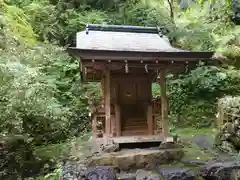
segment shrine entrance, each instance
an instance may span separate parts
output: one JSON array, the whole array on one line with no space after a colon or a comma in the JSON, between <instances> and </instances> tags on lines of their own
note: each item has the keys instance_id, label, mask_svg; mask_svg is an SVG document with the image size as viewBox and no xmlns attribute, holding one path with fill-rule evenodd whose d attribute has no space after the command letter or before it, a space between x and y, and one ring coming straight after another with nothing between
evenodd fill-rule
<instances>
[{"instance_id":1,"label":"shrine entrance","mask_svg":"<svg viewBox=\"0 0 240 180\"><path fill-rule=\"evenodd\" d=\"M122 136L144 135L148 135L148 134L146 110L147 109L140 104L130 104L126 105L122 105L122 118L121 116L122 127L121 132L122 130Z\"/></svg>"},{"instance_id":2,"label":"shrine entrance","mask_svg":"<svg viewBox=\"0 0 240 180\"><path fill-rule=\"evenodd\" d=\"M121 126L122 136L142 135L146 135L148 134L147 113L147 103L150 99L151 98L147 96L151 93L151 83L147 81L147 79L144 80L143 78L138 78L135 76L131 76L133 77L129 77L127 82L122 81L123 85L120 85L119 94L119 103L121 114Z\"/></svg>"}]
</instances>

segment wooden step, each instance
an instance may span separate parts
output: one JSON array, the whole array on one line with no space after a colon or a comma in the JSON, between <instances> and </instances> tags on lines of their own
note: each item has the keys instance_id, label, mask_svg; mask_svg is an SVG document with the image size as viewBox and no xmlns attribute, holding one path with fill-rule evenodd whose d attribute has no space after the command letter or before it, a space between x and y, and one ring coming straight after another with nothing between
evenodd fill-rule
<instances>
[{"instance_id":1,"label":"wooden step","mask_svg":"<svg viewBox=\"0 0 240 180\"><path fill-rule=\"evenodd\" d=\"M145 118L139 117L135 117L137 118L133 118L125 119L124 123L122 127L122 135L125 136L129 136L144 135L148 135L147 120Z\"/></svg>"},{"instance_id":2,"label":"wooden step","mask_svg":"<svg viewBox=\"0 0 240 180\"><path fill-rule=\"evenodd\" d=\"M130 127L128 126L133 127L137 126L138 128L138 126L145 127L147 126L147 122L146 124L135 123L137 124L125 124L121 127Z\"/></svg>"},{"instance_id":3,"label":"wooden step","mask_svg":"<svg viewBox=\"0 0 240 180\"><path fill-rule=\"evenodd\" d=\"M125 121L124 124L147 124L147 121Z\"/></svg>"},{"instance_id":4,"label":"wooden step","mask_svg":"<svg viewBox=\"0 0 240 180\"><path fill-rule=\"evenodd\" d=\"M148 130L146 129L140 128L142 129L123 129L122 131L136 132L143 132Z\"/></svg>"},{"instance_id":5,"label":"wooden step","mask_svg":"<svg viewBox=\"0 0 240 180\"><path fill-rule=\"evenodd\" d=\"M140 129L147 129L147 126L125 126L121 129L126 130Z\"/></svg>"},{"instance_id":6,"label":"wooden step","mask_svg":"<svg viewBox=\"0 0 240 180\"><path fill-rule=\"evenodd\" d=\"M147 123L126 123L128 124L123 124L123 127L128 126L147 126Z\"/></svg>"},{"instance_id":7,"label":"wooden step","mask_svg":"<svg viewBox=\"0 0 240 180\"><path fill-rule=\"evenodd\" d=\"M125 120L136 121L145 121L147 119L143 117L130 117L128 118L124 118Z\"/></svg>"},{"instance_id":8,"label":"wooden step","mask_svg":"<svg viewBox=\"0 0 240 180\"><path fill-rule=\"evenodd\" d=\"M140 135L148 135L148 131L146 130L142 131L124 131L122 132L122 136L127 136Z\"/></svg>"}]
</instances>

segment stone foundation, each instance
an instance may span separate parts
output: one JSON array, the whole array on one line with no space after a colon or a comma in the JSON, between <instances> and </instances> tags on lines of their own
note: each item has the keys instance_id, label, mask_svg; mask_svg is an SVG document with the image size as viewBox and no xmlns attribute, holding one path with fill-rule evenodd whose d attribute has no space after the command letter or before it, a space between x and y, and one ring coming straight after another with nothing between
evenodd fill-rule
<instances>
[{"instance_id":1,"label":"stone foundation","mask_svg":"<svg viewBox=\"0 0 240 180\"><path fill-rule=\"evenodd\" d=\"M96 166L86 167L85 165L77 163L75 164L64 164L60 177L61 180L158 180L162 179L167 180L174 180L178 179L185 180L195 180L199 179L208 180L229 180L231 179L236 180L240 180L240 162L236 161L221 162L217 161L207 162L207 163L201 167L197 168L188 168L180 166L162 166L158 165L155 169L151 170L142 170L144 169L135 170L135 172L121 172L117 167L109 166Z\"/></svg>"},{"instance_id":2,"label":"stone foundation","mask_svg":"<svg viewBox=\"0 0 240 180\"><path fill-rule=\"evenodd\" d=\"M91 157L86 160L85 164L88 166L113 166L117 167L122 170L137 169L145 168L148 169L152 169L156 167L156 165L163 164L171 163L171 162L179 160L183 157L184 153L182 149L178 148L180 149L136 149L117 152L109 153L104 153L100 155Z\"/></svg>"}]
</instances>

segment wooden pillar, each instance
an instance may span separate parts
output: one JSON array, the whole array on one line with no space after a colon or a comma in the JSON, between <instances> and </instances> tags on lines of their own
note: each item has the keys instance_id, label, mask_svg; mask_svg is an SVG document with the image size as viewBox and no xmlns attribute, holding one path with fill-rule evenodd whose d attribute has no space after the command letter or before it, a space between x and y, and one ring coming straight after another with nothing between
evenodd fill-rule
<instances>
[{"instance_id":1,"label":"wooden pillar","mask_svg":"<svg viewBox=\"0 0 240 180\"><path fill-rule=\"evenodd\" d=\"M111 134L111 108L110 91L110 71L108 68L105 72L105 79L104 83L105 83L104 89L104 93L105 101L104 100L105 106L105 132L106 130L105 134L106 136L110 136Z\"/></svg>"},{"instance_id":2,"label":"wooden pillar","mask_svg":"<svg viewBox=\"0 0 240 180\"><path fill-rule=\"evenodd\" d=\"M105 89L104 91L105 87L104 88L105 84L105 78L102 78L101 81L101 97L103 97L104 99L105 95Z\"/></svg>"},{"instance_id":3,"label":"wooden pillar","mask_svg":"<svg viewBox=\"0 0 240 180\"><path fill-rule=\"evenodd\" d=\"M97 116L94 114L92 118L92 129L93 137L97 138Z\"/></svg>"},{"instance_id":4,"label":"wooden pillar","mask_svg":"<svg viewBox=\"0 0 240 180\"><path fill-rule=\"evenodd\" d=\"M161 70L160 73L160 83L161 99L161 115L162 127L164 139L165 139L165 141L168 136L168 106L167 102L166 87L166 72L163 70Z\"/></svg>"},{"instance_id":5,"label":"wooden pillar","mask_svg":"<svg viewBox=\"0 0 240 180\"><path fill-rule=\"evenodd\" d=\"M158 134L157 129L158 129L157 126L157 120L156 116L153 116L154 130L154 135L157 135Z\"/></svg>"},{"instance_id":6,"label":"wooden pillar","mask_svg":"<svg viewBox=\"0 0 240 180\"><path fill-rule=\"evenodd\" d=\"M152 108L152 104L150 104L152 103L148 104L147 110L147 114L148 128L148 135L153 135L153 115L152 111L153 113Z\"/></svg>"},{"instance_id":7,"label":"wooden pillar","mask_svg":"<svg viewBox=\"0 0 240 180\"><path fill-rule=\"evenodd\" d=\"M115 117L116 123L116 136L121 136L121 126L120 113L120 109L119 104L115 104L115 113L116 119Z\"/></svg>"},{"instance_id":8,"label":"wooden pillar","mask_svg":"<svg viewBox=\"0 0 240 180\"><path fill-rule=\"evenodd\" d=\"M109 136L114 137L116 136L116 118L114 114L112 114L111 117L111 135Z\"/></svg>"}]
</instances>

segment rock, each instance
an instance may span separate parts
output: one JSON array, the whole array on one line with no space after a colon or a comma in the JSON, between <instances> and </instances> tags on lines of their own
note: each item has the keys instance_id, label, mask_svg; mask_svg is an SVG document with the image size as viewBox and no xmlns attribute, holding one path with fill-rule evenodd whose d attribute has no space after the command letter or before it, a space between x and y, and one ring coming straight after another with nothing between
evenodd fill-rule
<instances>
[{"instance_id":1,"label":"rock","mask_svg":"<svg viewBox=\"0 0 240 180\"><path fill-rule=\"evenodd\" d=\"M103 145L102 148L102 152L108 153L112 152L116 152L119 151L119 144L109 144L107 145Z\"/></svg>"},{"instance_id":2,"label":"rock","mask_svg":"<svg viewBox=\"0 0 240 180\"><path fill-rule=\"evenodd\" d=\"M208 150L213 148L214 141L212 137L211 136L202 134L203 135L198 135L193 137L192 140L193 144L194 143L202 149Z\"/></svg>"},{"instance_id":3,"label":"rock","mask_svg":"<svg viewBox=\"0 0 240 180\"><path fill-rule=\"evenodd\" d=\"M122 170L136 169L140 169L145 168L150 169L154 168L159 164L164 164L169 163L176 160L180 160L184 154L183 150L181 149L172 149L160 150L144 149L137 150L139 149L133 149L135 150L127 151L123 151L111 153L104 153L99 156L94 156L88 159L87 159L86 163L88 166L105 165L109 165L117 167Z\"/></svg>"},{"instance_id":4,"label":"rock","mask_svg":"<svg viewBox=\"0 0 240 180\"><path fill-rule=\"evenodd\" d=\"M159 147L159 149L168 149L181 148L179 144L172 142L162 142Z\"/></svg>"},{"instance_id":5,"label":"rock","mask_svg":"<svg viewBox=\"0 0 240 180\"><path fill-rule=\"evenodd\" d=\"M223 162L219 161L220 162L214 161L212 162L210 162L200 169L199 174L202 177L207 180L215 179L220 180L225 180L232 176L236 170L240 170L240 163L235 161L228 161Z\"/></svg>"},{"instance_id":6,"label":"rock","mask_svg":"<svg viewBox=\"0 0 240 180\"><path fill-rule=\"evenodd\" d=\"M60 179L63 180L78 180L82 178L82 180L85 176L87 169L87 167L83 164L79 163L79 164L68 161L63 165L62 170L60 175Z\"/></svg>"},{"instance_id":7,"label":"rock","mask_svg":"<svg viewBox=\"0 0 240 180\"><path fill-rule=\"evenodd\" d=\"M116 168L115 168L111 166L96 166L98 167L94 167L88 168L88 169L85 175L86 180L117 180L116 173L117 173Z\"/></svg>"},{"instance_id":8,"label":"rock","mask_svg":"<svg viewBox=\"0 0 240 180\"><path fill-rule=\"evenodd\" d=\"M136 180L136 174L134 173L135 174L131 173L126 173L124 174L120 174L117 179L120 180Z\"/></svg>"},{"instance_id":9,"label":"rock","mask_svg":"<svg viewBox=\"0 0 240 180\"><path fill-rule=\"evenodd\" d=\"M161 167L160 165L159 170L160 174L164 180L196 180L197 176L196 178L196 173L192 170L188 168L178 167L167 167L169 166Z\"/></svg>"},{"instance_id":10,"label":"rock","mask_svg":"<svg viewBox=\"0 0 240 180\"><path fill-rule=\"evenodd\" d=\"M143 170L137 170L136 175L136 180L160 180L160 176L151 172Z\"/></svg>"},{"instance_id":11,"label":"rock","mask_svg":"<svg viewBox=\"0 0 240 180\"><path fill-rule=\"evenodd\" d=\"M220 152L219 154L218 152L218 155L212 159L212 162L216 161L214 162L219 161L217 162L221 161L223 162L226 161L235 161L235 160L234 156L228 155L230 154Z\"/></svg>"},{"instance_id":12,"label":"rock","mask_svg":"<svg viewBox=\"0 0 240 180\"><path fill-rule=\"evenodd\" d=\"M114 180L118 179L116 177L117 170L115 167L109 166L104 166L88 167L83 164L78 162L73 162L69 161L64 164L60 175L60 179L63 180Z\"/></svg>"}]
</instances>

